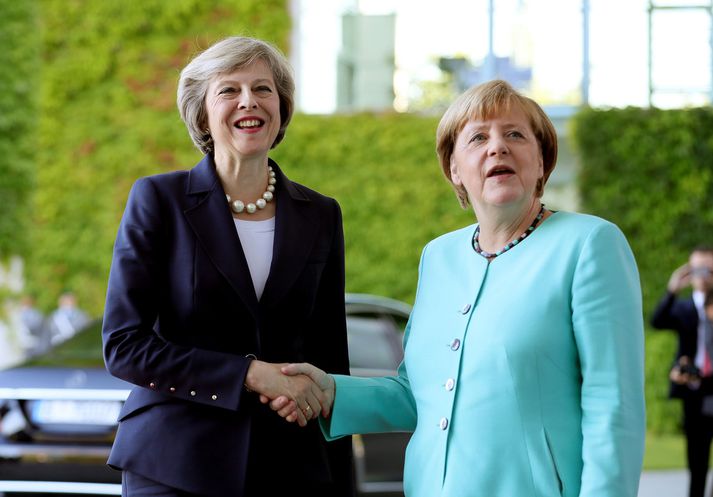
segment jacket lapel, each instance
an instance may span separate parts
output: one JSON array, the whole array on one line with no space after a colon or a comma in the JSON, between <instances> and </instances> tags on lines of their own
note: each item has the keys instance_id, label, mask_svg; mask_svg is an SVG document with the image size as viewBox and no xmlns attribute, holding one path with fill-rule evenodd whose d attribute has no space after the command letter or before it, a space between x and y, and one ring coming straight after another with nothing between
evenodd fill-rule
<instances>
[{"instance_id":1,"label":"jacket lapel","mask_svg":"<svg viewBox=\"0 0 713 497\"><path fill-rule=\"evenodd\" d=\"M251 312L256 321L258 320L258 304L246 259L236 231L233 219L226 202L226 198L216 172L211 155L206 155L202 161L189 172L188 195L196 198L196 203L184 211L187 221L195 233L199 242L213 263L230 284Z\"/></svg>"},{"instance_id":2,"label":"jacket lapel","mask_svg":"<svg viewBox=\"0 0 713 497\"><path fill-rule=\"evenodd\" d=\"M307 262L317 234L318 226L315 219L309 217L308 211L311 201L300 189L285 176L275 162L270 160L271 165L275 171L277 180L276 197L276 216L272 263L264 291L260 303L267 306L272 305L280 301L294 284L297 278L302 272Z\"/></svg>"}]
</instances>

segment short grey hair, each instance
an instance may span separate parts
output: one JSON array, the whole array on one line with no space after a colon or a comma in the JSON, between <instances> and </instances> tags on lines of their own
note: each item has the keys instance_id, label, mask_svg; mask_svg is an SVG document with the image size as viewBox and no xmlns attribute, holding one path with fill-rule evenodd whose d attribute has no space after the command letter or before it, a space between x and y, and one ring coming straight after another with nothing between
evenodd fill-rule
<instances>
[{"instance_id":1,"label":"short grey hair","mask_svg":"<svg viewBox=\"0 0 713 497\"><path fill-rule=\"evenodd\" d=\"M280 129L271 147L274 148L283 138L294 111L294 97L295 85L291 67L285 56L273 45L264 41L248 37L233 36L217 42L191 60L181 72L177 92L177 104L180 115L187 127L190 137L198 149L205 154L211 153L214 147L213 140L208 129L208 118L205 102L206 94L210 81L219 74L230 72L244 68L259 60L265 62L272 72L280 103Z\"/></svg>"}]
</instances>

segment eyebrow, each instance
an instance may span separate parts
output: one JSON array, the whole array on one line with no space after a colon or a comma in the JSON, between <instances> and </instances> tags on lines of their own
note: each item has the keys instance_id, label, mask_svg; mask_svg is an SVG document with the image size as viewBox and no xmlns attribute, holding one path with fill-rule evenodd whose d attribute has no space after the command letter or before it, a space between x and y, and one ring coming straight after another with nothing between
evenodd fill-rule
<instances>
[{"instance_id":1,"label":"eyebrow","mask_svg":"<svg viewBox=\"0 0 713 497\"><path fill-rule=\"evenodd\" d=\"M267 78L259 78L254 80L253 80L249 83L253 85L261 83L275 84L274 83L271 79ZM241 83L241 81L230 79L219 79L215 82L220 85L225 84L237 84Z\"/></svg>"},{"instance_id":2,"label":"eyebrow","mask_svg":"<svg viewBox=\"0 0 713 497\"><path fill-rule=\"evenodd\" d=\"M484 122L481 122L477 124L475 124L471 121L472 128L475 129L479 129L489 127L489 125ZM522 123L510 122L506 122L501 125L503 127L514 127L523 126L523 124Z\"/></svg>"},{"instance_id":3,"label":"eyebrow","mask_svg":"<svg viewBox=\"0 0 713 497\"><path fill-rule=\"evenodd\" d=\"M520 124L512 122L507 122L509 123L504 123L500 126L505 130L510 130L515 129L519 131L525 130L529 129L527 125ZM470 128L464 128L463 130L469 133L481 132L486 131L491 127L486 124L482 123L480 124L471 126Z\"/></svg>"}]
</instances>

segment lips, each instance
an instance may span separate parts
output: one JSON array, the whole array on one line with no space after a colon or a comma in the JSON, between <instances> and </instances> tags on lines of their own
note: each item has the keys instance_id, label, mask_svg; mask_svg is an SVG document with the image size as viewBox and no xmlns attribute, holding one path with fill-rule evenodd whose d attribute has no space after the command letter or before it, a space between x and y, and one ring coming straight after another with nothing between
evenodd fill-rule
<instances>
[{"instance_id":1,"label":"lips","mask_svg":"<svg viewBox=\"0 0 713 497\"><path fill-rule=\"evenodd\" d=\"M502 165L498 165L493 167L487 172L486 177L487 178L495 177L499 176L515 174L514 170L508 166Z\"/></svg>"}]
</instances>

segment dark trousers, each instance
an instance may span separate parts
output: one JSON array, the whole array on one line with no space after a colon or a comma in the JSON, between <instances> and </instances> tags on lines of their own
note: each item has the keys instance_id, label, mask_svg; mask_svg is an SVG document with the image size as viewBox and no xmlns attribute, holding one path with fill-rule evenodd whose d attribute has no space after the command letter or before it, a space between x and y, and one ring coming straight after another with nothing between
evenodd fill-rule
<instances>
[{"instance_id":1,"label":"dark trousers","mask_svg":"<svg viewBox=\"0 0 713 497\"><path fill-rule=\"evenodd\" d=\"M684 414L684 429L687 445L687 458L690 475L689 497L704 497L710 454L710 447L713 440L713 417L701 414L702 400L699 396L683 400Z\"/></svg>"}]
</instances>

